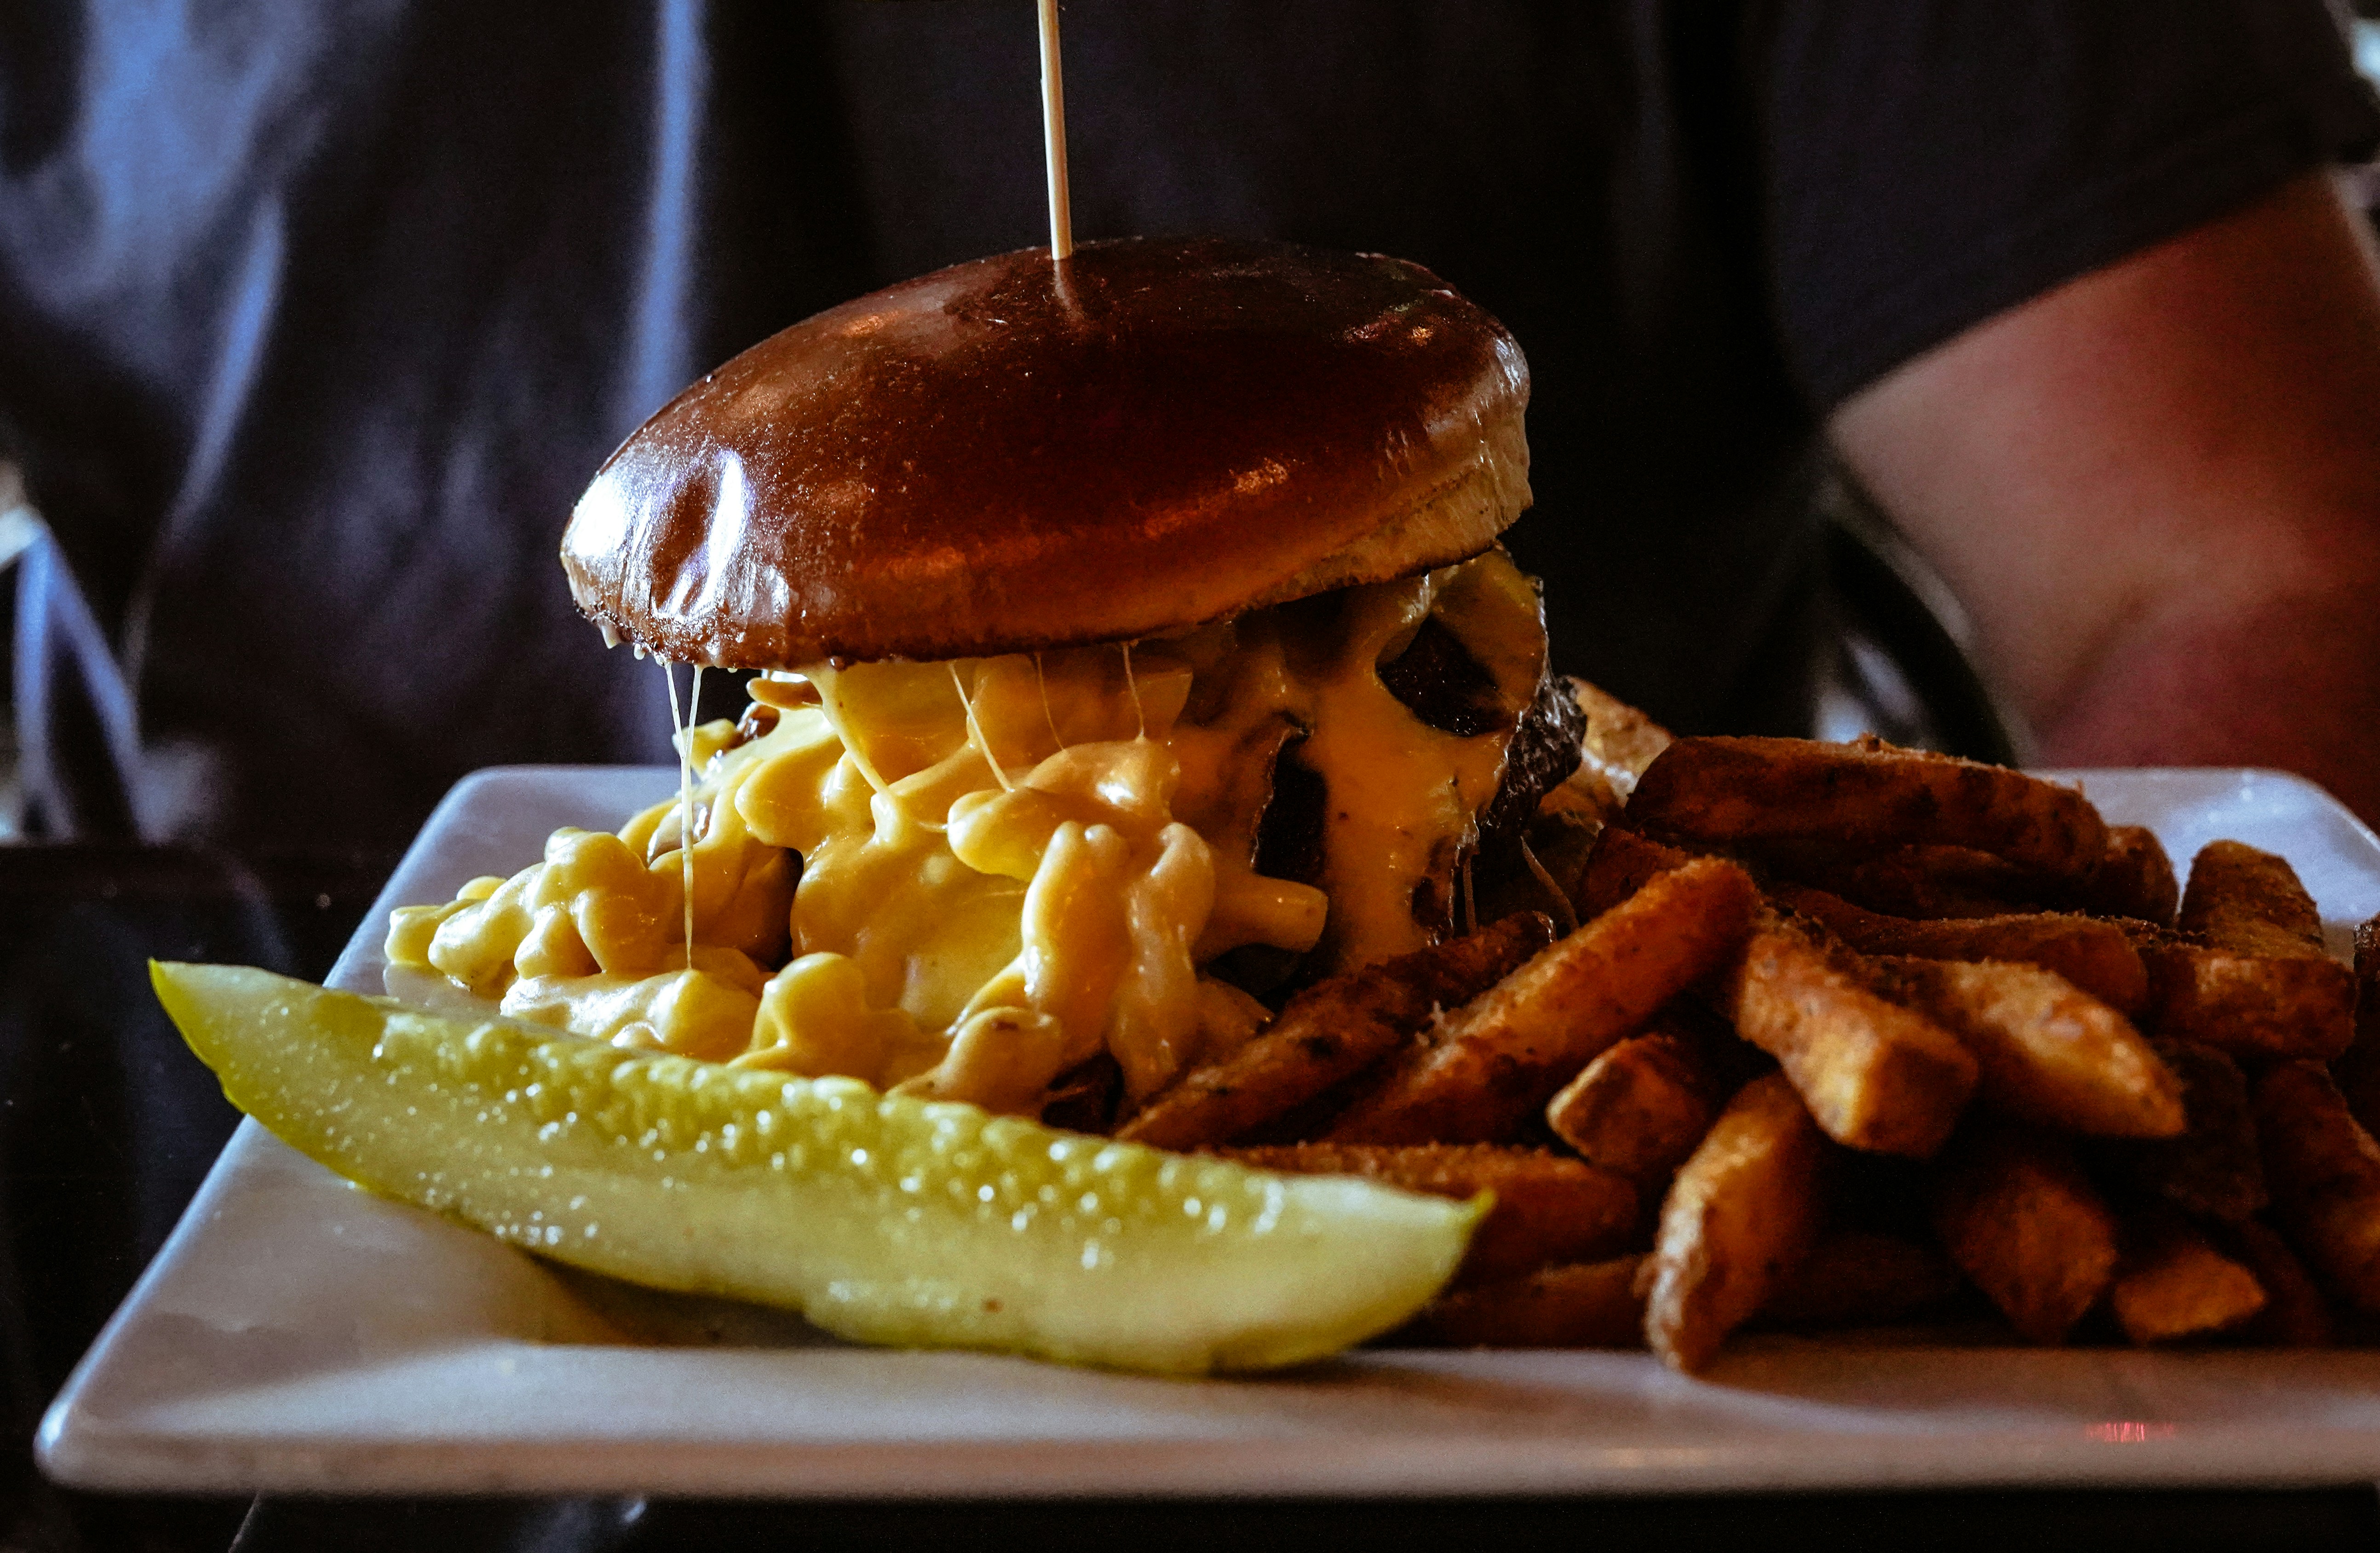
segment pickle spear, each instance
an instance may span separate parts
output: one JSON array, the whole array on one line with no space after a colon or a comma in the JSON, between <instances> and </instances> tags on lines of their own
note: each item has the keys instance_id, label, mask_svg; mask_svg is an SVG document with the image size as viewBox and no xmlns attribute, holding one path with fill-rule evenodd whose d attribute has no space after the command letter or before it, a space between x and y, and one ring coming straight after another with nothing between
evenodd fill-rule
<instances>
[{"instance_id":1,"label":"pickle spear","mask_svg":"<svg viewBox=\"0 0 2380 1553\"><path fill-rule=\"evenodd\" d=\"M719 1294L795 1308L820 1328L866 1343L988 1350L1170 1375L1275 1367L1318 1358L1401 1324L1448 1280L1486 1206L1405 1194L1349 1178L1292 1177L1047 1128L961 1105L884 1096L854 1080L804 1079L619 1049L519 1022L449 1017L242 967L152 964L157 996L233 1102L294 1147L377 1194L427 1207L551 1258L656 1288Z\"/></svg>"}]
</instances>

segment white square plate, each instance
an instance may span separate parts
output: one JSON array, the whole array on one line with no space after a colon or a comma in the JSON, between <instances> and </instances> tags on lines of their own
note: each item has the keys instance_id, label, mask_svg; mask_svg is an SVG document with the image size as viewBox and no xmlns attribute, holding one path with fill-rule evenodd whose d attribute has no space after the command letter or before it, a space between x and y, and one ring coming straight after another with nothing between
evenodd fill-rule
<instances>
[{"instance_id":1,"label":"white square plate","mask_svg":"<svg viewBox=\"0 0 2380 1553\"><path fill-rule=\"evenodd\" d=\"M1180 1381L1090 1372L994 1356L852 1349L774 1314L639 1294L556 1269L473 1232L355 1190L245 1122L165 1246L46 1415L38 1448L47 1472L78 1487L147 1491L610 1492L800 1497L1520 1494L1981 1485L2314 1484L2380 1476L2380 1352L2143 1352L1914 1348L1786 1338L1738 1341L1706 1378L1685 1379L1638 1353L1371 1351L1266 1380ZM2380 842L2325 794L2295 778L2249 770L2075 772L2112 819L2153 825L2179 860L2220 835L2288 854L2321 904L2335 941L2380 907ZM378 991L386 909L445 897L469 876L517 868L557 824L607 827L673 787L668 770L522 768L482 771L458 785L427 825L329 980Z\"/></svg>"}]
</instances>

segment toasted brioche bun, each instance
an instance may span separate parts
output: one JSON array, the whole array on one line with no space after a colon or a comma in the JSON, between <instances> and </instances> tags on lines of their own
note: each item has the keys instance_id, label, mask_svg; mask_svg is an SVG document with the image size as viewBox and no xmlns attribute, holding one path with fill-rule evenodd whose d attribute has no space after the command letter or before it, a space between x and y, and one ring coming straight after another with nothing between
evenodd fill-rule
<instances>
[{"instance_id":1,"label":"toasted brioche bun","mask_svg":"<svg viewBox=\"0 0 2380 1553\"><path fill-rule=\"evenodd\" d=\"M609 458L577 505L561 551L578 606L607 631L668 660L741 668L793 668L822 661L932 660L1143 637L1342 586L1383 579L1478 553L1527 505L1526 363L1499 323L1415 263L1269 243L1200 239L1107 241L1081 247L1062 270L1039 249L965 263L841 305L783 331L709 374L656 415Z\"/></svg>"}]
</instances>

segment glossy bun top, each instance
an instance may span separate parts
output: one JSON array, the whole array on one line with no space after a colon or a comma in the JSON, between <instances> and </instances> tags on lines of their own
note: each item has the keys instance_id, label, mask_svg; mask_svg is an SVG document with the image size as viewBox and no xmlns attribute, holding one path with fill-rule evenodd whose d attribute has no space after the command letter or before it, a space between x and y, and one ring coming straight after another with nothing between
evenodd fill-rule
<instances>
[{"instance_id":1,"label":"glossy bun top","mask_svg":"<svg viewBox=\"0 0 2380 1553\"><path fill-rule=\"evenodd\" d=\"M577 506L561 552L578 606L607 630L673 661L786 669L826 660L943 659L1159 635L1268 603L1443 564L1480 552L1527 504L1526 367L1517 345L1497 322L1415 263L1271 243L1199 238L1090 243L1059 267L1039 249L969 262L822 311L745 352L685 391L613 454Z\"/></svg>"}]
</instances>

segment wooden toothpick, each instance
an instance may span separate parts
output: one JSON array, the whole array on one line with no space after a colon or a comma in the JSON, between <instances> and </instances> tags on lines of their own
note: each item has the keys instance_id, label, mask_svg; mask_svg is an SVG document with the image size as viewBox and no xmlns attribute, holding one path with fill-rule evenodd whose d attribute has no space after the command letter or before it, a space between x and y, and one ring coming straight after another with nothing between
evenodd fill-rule
<instances>
[{"instance_id":1,"label":"wooden toothpick","mask_svg":"<svg viewBox=\"0 0 2380 1553\"><path fill-rule=\"evenodd\" d=\"M1038 24L1051 251L1053 260L1064 261L1074 249L1070 205L1057 0L1038 0Z\"/></svg>"}]
</instances>

